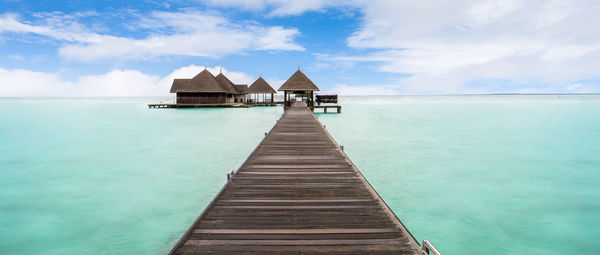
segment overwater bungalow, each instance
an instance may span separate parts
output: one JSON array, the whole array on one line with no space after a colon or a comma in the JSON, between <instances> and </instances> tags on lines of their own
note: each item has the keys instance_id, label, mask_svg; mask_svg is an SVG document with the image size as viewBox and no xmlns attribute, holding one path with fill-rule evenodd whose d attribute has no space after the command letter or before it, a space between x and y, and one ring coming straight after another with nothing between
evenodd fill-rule
<instances>
[{"instance_id":1,"label":"overwater bungalow","mask_svg":"<svg viewBox=\"0 0 600 255\"><path fill-rule=\"evenodd\" d=\"M274 103L274 94L277 93L261 76L255 82L251 84L247 91L249 99L248 102L257 104L264 103ZM267 97L268 94L271 97Z\"/></svg>"},{"instance_id":2,"label":"overwater bungalow","mask_svg":"<svg viewBox=\"0 0 600 255\"><path fill-rule=\"evenodd\" d=\"M174 79L170 92L171 93L176 93L176 104L222 104L245 103L245 89L246 85L241 85L237 86L221 73L216 77L212 75L209 71L205 69L193 78L189 79Z\"/></svg>"},{"instance_id":3,"label":"overwater bungalow","mask_svg":"<svg viewBox=\"0 0 600 255\"><path fill-rule=\"evenodd\" d=\"M305 101L308 107L314 111L314 91L319 91L319 89L299 68L277 91L284 91L284 107L290 107L294 101Z\"/></svg>"}]
</instances>

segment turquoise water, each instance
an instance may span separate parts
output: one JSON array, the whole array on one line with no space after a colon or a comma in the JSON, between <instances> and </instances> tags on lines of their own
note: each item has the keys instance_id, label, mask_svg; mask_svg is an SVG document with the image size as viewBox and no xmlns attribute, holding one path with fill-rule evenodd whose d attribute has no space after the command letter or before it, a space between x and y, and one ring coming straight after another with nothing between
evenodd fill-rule
<instances>
[{"instance_id":1,"label":"turquoise water","mask_svg":"<svg viewBox=\"0 0 600 255\"><path fill-rule=\"evenodd\" d=\"M342 97L343 114L317 114L320 119L375 188L419 240L429 239L446 254L549 254L600 253L600 167L600 96L419 96L413 97ZM225 182L225 172L239 166L281 115L281 107L265 107L246 109L148 109L145 104L158 101L154 99L0 99L0 251L5 254L165 254Z\"/></svg>"},{"instance_id":2,"label":"turquoise water","mask_svg":"<svg viewBox=\"0 0 600 255\"><path fill-rule=\"evenodd\" d=\"M36 99L16 100L0 99L0 140L2 144L0 151L0 250L2 254L165 254L223 185L228 171L239 166L275 123L280 110L276 108L179 110L173 109L148 109L146 103L159 100L139 99Z\"/></svg>"}]
</instances>

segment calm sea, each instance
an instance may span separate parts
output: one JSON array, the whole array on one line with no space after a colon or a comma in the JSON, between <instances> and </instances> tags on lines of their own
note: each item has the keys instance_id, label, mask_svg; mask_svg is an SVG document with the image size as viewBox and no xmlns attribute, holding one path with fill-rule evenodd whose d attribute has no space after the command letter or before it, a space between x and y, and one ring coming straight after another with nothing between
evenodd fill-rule
<instances>
[{"instance_id":1,"label":"calm sea","mask_svg":"<svg viewBox=\"0 0 600 255\"><path fill-rule=\"evenodd\" d=\"M445 254L600 254L600 95L499 96L426 96L342 97L343 114L316 114L382 197L419 240L429 239ZM161 100L144 98L114 99L0 99L0 254L165 254L226 181L226 172L238 167L282 114L281 107L259 107L248 109L148 109L146 104Z\"/></svg>"}]
</instances>

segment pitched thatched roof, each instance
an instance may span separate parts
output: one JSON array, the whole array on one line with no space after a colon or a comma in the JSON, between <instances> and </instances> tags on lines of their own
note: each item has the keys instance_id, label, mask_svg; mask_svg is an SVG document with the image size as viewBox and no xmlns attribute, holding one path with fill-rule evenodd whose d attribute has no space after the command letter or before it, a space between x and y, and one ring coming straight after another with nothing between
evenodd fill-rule
<instances>
[{"instance_id":1,"label":"pitched thatched roof","mask_svg":"<svg viewBox=\"0 0 600 255\"><path fill-rule=\"evenodd\" d=\"M237 94L239 93L236 89L234 85L226 76L221 73L214 78L217 80L217 81L221 86L222 87L228 91L228 93Z\"/></svg>"},{"instance_id":2,"label":"pitched thatched roof","mask_svg":"<svg viewBox=\"0 0 600 255\"><path fill-rule=\"evenodd\" d=\"M186 83L192 79L174 79L172 85L170 92L171 93L176 93L178 89Z\"/></svg>"},{"instance_id":3,"label":"pitched thatched roof","mask_svg":"<svg viewBox=\"0 0 600 255\"><path fill-rule=\"evenodd\" d=\"M178 92L206 92L227 93L232 93L227 89L223 88L217 81L213 75L207 70L205 69L197 75L184 84L175 91Z\"/></svg>"},{"instance_id":4,"label":"pitched thatched roof","mask_svg":"<svg viewBox=\"0 0 600 255\"><path fill-rule=\"evenodd\" d=\"M299 70L298 70L277 90L282 91L319 91L319 89L304 73Z\"/></svg>"},{"instance_id":5,"label":"pitched thatched roof","mask_svg":"<svg viewBox=\"0 0 600 255\"><path fill-rule=\"evenodd\" d=\"M248 89L248 85L244 84L236 84L234 85L236 90L237 90L239 94L247 94Z\"/></svg>"},{"instance_id":6,"label":"pitched thatched roof","mask_svg":"<svg viewBox=\"0 0 600 255\"><path fill-rule=\"evenodd\" d=\"M247 93L266 94L273 94L278 93L261 77L259 77L248 89Z\"/></svg>"}]
</instances>

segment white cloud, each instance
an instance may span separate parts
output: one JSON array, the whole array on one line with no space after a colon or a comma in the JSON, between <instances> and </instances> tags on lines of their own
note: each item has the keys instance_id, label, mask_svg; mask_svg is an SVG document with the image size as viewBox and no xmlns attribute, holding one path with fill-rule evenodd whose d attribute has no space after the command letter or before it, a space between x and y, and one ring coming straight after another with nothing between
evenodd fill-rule
<instances>
[{"instance_id":1,"label":"white cloud","mask_svg":"<svg viewBox=\"0 0 600 255\"><path fill-rule=\"evenodd\" d=\"M271 87L277 91L287 80L276 79L272 78L271 79L263 77Z\"/></svg>"},{"instance_id":2,"label":"white cloud","mask_svg":"<svg viewBox=\"0 0 600 255\"><path fill-rule=\"evenodd\" d=\"M31 71L18 69L14 70L9 70L0 68L0 96L7 97L40 96L47 96L51 97L55 96L68 95L74 86L73 82L64 81L60 79L59 75L50 73L35 72Z\"/></svg>"},{"instance_id":3,"label":"white cloud","mask_svg":"<svg viewBox=\"0 0 600 255\"><path fill-rule=\"evenodd\" d=\"M286 29L282 27L278 26L273 27L266 28L254 28L260 36L256 38L255 45L255 49L260 50L265 50L280 49L302 51L304 50L304 48L292 42L292 40L295 36L301 34L296 28L290 29ZM280 38L286 38L283 40Z\"/></svg>"},{"instance_id":4,"label":"white cloud","mask_svg":"<svg viewBox=\"0 0 600 255\"><path fill-rule=\"evenodd\" d=\"M473 80L507 80L514 84L536 84L551 87L575 82L579 80L599 78L600 62L600 35L595 27L600 23L600 2L591 0L560 1L556 0L513 0L457 1L424 2L406 1L369 1L363 10L365 15L360 29L347 39L348 45L357 48L380 49L374 53L363 56L334 57L332 61L367 61L380 63L379 71L410 74L409 78L398 80L407 92L428 92L455 93L473 91L465 86Z\"/></svg>"},{"instance_id":5,"label":"white cloud","mask_svg":"<svg viewBox=\"0 0 600 255\"><path fill-rule=\"evenodd\" d=\"M304 0L300 1L280 0L208 0L207 3L212 6L231 7L254 11L262 11L269 10L268 16L276 16L299 15L307 11L322 11L323 9L328 7L349 5L355 1L329 0Z\"/></svg>"},{"instance_id":6,"label":"white cloud","mask_svg":"<svg viewBox=\"0 0 600 255\"><path fill-rule=\"evenodd\" d=\"M164 77L147 74L134 70L113 70L107 73L99 75L88 75L80 77L73 81L62 80L58 73L48 73L17 69L6 69L0 68L0 97L156 97L165 97L172 96L169 92L173 79L178 78L191 78L203 70L202 66L191 65L179 68ZM223 73L235 83L249 84L254 81L253 77L242 72L230 71L223 69ZM216 75L219 71L219 67L208 67L207 69Z\"/></svg>"},{"instance_id":7,"label":"white cloud","mask_svg":"<svg viewBox=\"0 0 600 255\"><path fill-rule=\"evenodd\" d=\"M575 84L571 84L566 86L566 91L573 93L596 93L600 92L600 84L596 83L597 84L591 83L577 83Z\"/></svg>"},{"instance_id":8,"label":"white cloud","mask_svg":"<svg viewBox=\"0 0 600 255\"><path fill-rule=\"evenodd\" d=\"M0 34L10 32L28 34L26 33L34 34L68 42L73 42L96 43L102 41L102 36L88 31L80 24L75 21L75 19L86 16L79 13L72 15L65 15L58 13L48 13L35 15L42 20L43 25L33 25L26 22L21 22L19 15L12 13L6 13L0 16Z\"/></svg>"},{"instance_id":9,"label":"white cloud","mask_svg":"<svg viewBox=\"0 0 600 255\"><path fill-rule=\"evenodd\" d=\"M78 79L75 85L76 96L95 97L124 97L147 96L154 96L165 95L168 90L168 83L162 80L160 80L158 76L145 74L141 72L132 70L114 70L102 75L92 75L84 76Z\"/></svg>"},{"instance_id":10,"label":"white cloud","mask_svg":"<svg viewBox=\"0 0 600 255\"><path fill-rule=\"evenodd\" d=\"M347 84L336 84L335 87L326 91L319 92L318 94L337 94L343 96L355 96L376 95L398 95L399 93L397 89L397 86L383 85L359 86L351 86Z\"/></svg>"},{"instance_id":11,"label":"white cloud","mask_svg":"<svg viewBox=\"0 0 600 255\"><path fill-rule=\"evenodd\" d=\"M405 92L444 93L457 93L480 92L481 88L468 88L467 83L478 80L500 80L513 84L529 84L553 89L582 80L600 79L600 61L600 35L597 31L600 23L600 2L593 0L454 0L422 1L400 0L396 1L380 0L326 1L322 0L300 1L270 0L211 0L212 5L238 8L255 11L263 11L272 16L298 15L308 11L318 11L333 7L351 7L363 13L360 28L347 38L347 45L354 48L367 49L373 52L365 55L335 56L319 56L321 61L326 58L337 67L341 62L351 63L361 61L379 63L377 71L411 75L397 80ZM326 66L326 62L320 62L320 66Z\"/></svg>"},{"instance_id":12,"label":"white cloud","mask_svg":"<svg viewBox=\"0 0 600 255\"><path fill-rule=\"evenodd\" d=\"M151 30L155 32L143 38L124 37L100 34L92 32L86 27L77 22L73 15L56 14L47 15L35 24L20 20L19 16L12 14L5 14L0 17L0 33L10 32L24 34L34 34L66 42L67 44L59 49L60 55L70 60L88 62L106 59L145 59L175 55L217 57L249 50L283 50L304 51L303 47L294 42L294 38L301 33L296 29L277 26L264 26L254 22L234 23L216 13L210 13L194 11L183 11L181 12L153 12L149 15L140 17L138 21L134 22L139 28Z\"/></svg>"},{"instance_id":13,"label":"white cloud","mask_svg":"<svg viewBox=\"0 0 600 255\"><path fill-rule=\"evenodd\" d=\"M225 68L219 67L209 67L206 69L212 73L212 74L216 76L217 75L221 72L230 80L235 84L244 84L249 85L256 80L256 78L243 72L230 71ZM186 77L190 77L190 78L197 74L197 73L202 70L198 70L191 76L184 76ZM181 77L185 77L183 76L178 76Z\"/></svg>"}]
</instances>

